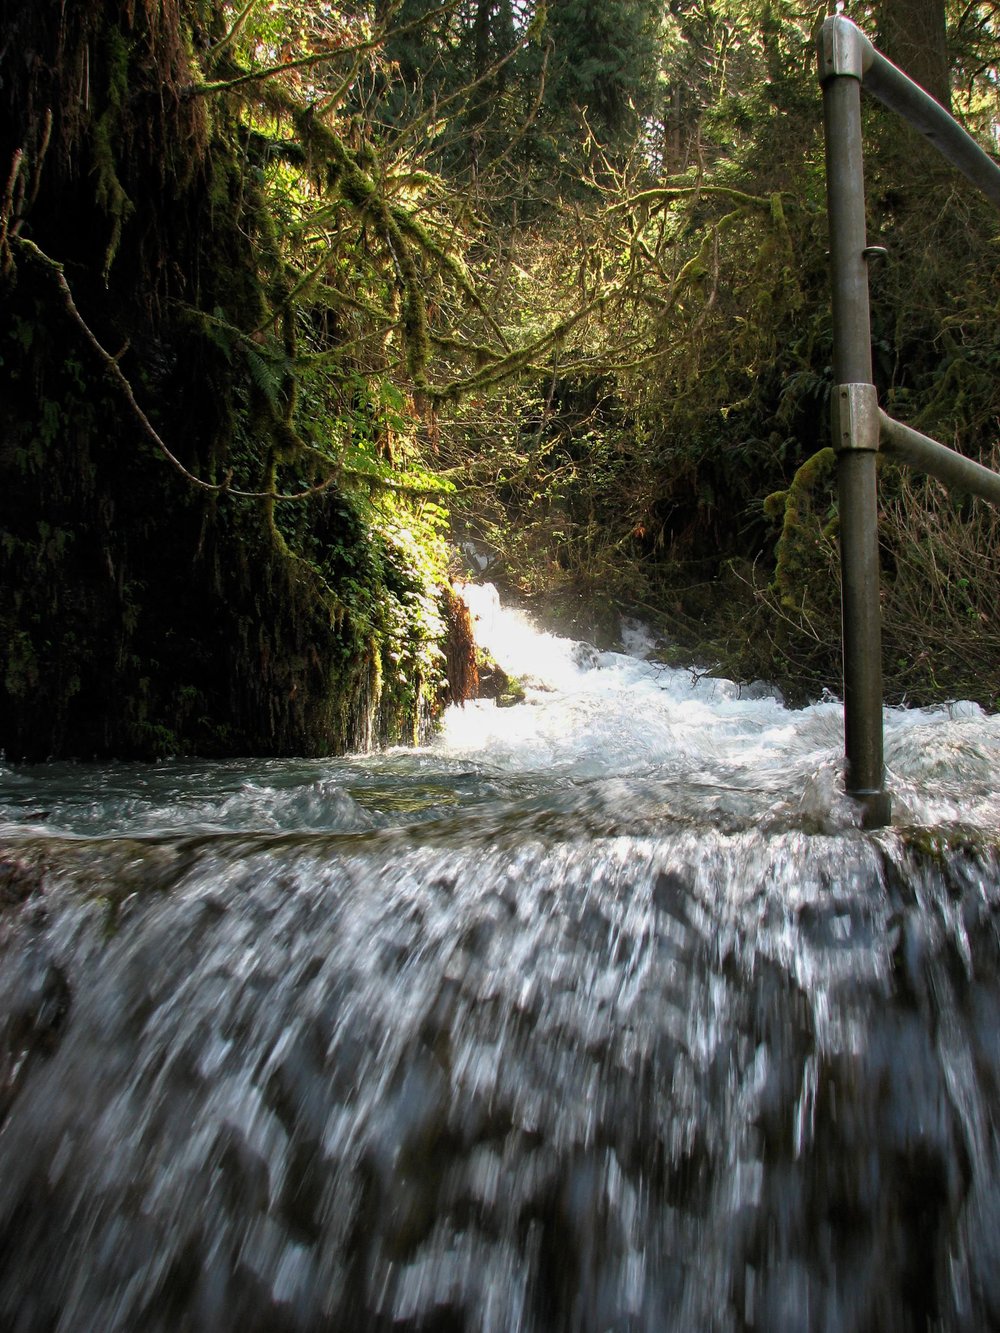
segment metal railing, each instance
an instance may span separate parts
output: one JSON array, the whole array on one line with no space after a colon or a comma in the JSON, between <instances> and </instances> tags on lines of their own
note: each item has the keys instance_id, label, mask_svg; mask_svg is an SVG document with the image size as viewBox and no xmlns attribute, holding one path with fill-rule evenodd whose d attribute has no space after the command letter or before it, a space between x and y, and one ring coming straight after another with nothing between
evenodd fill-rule
<instances>
[{"instance_id":1,"label":"metal railing","mask_svg":"<svg viewBox=\"0 0 1000 1333\"><path fill-rule=\"evenodd\" d=\"M834 391L832 401L833 446L837 454L841 550L846 791L861 803L866 828L888 824L892 810L884 770L876 467L878 448L945 482L1000 505L1000 475L891 418L880 410L873 381L867 261L880 250L867 246L861 120L862 88L898 114L928 139L944 156L1000 208L1000 168L934 99L881 54L853 22L840 14L824 21L819 41L819 76L823 91L832 286Z\"/></svg>"}]
</instances>

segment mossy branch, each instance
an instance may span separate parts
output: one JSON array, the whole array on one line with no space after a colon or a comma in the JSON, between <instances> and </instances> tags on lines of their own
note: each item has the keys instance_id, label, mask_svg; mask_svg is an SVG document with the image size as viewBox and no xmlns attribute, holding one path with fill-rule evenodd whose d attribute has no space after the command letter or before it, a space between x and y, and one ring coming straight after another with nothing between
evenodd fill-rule
<instances>
[{"instance_id":1,"label":"mossy branch","mask_svg":"<svg viewBox=\"0 0 1000 1333\"><path fill-rule=\"evenodd\" d=\"M307 69L332 60L356 50L369 50L381 45L381 41L370 41L358 47L315 53L254 71L243 71L228 79L198 84L191 84L182 90L184 96L191 98L231 91L252 83L259 83L293 71Z\"/></svg>"},{"instance_id":2,"label":"mossy branch","mask_svg":"<svg viewBox=\"0 0 1000 1333\"><path fill-rule=\"evenodd\" d=\"M575 327L596 311L608 304L617 293L610 291L599 295L527 345L505 356L497 358L490 364L470 376L430 390L430 398L438 404L457 401L472 392L484 392L533 368L536 358L564 340Z\"/></svg>"},{"instance_id":3,"label":"mossy branch","mask_svg":"<svg viewBox=\"0 0 1000 1333\"><path fill-rule=\"evenodd\" d=\"M425 231L403 210L390 204L370 176L359 164L355 155L332 129L318 121L305 107L293 108L296 127L307 150L315 146L333 169L343 198L355 209L369 218L393 261L402 295L402 325L408 370L418 388L426 388L426 371L429 358L429 337L427 313L420 273L413 253L431 242Z\"/></svg>"},{"instance_id":4,"label":"mossy branch","mask_svg":"<svg viewBox=\"0 0 1000 1333\"><path fill-rule=\"evenodd\" d=\"M13 154L11 168L0 209L0 273L5 275L9 272L13 262L9 241L9 235L16 235L18 224L16 218L11 226L15 211L14 202L15 189L21 178L24 155L23 150L19 148Z\"/></svg>"},{"instance_id":5,"label":"mossy branch","mask_svg":"<svg viewBox=\"0 0 1000 1333\"><path fill-rule=\"evenodd\" d=\"M726 186L702 184L694 186L657 187L642 191L608 208L609 215L631 208L646 207L655 204L667 205L675 199L698 197L721 197L748 207L773 212L775 205L775 196L757 196Z\"/></svg>"},{"instance_id":6,"label":"mossy branch","mask_svg":"<svg viewBox=\"0 0 1000 1333\"><path fill-rule=\"evenodd\" d=\"M356 481L364 483L374 490L381 490L406 495L427 497L448 495L454 491L454 485L442 475L432 481L422 482L411 482L396 478L381 475L362 468L344 465L341 470L344 476Z\"/></svg>"},{"instance_id":7,"label":"mossy branch","mask_svg":"<svg viewBox=\"0 0 1000 1333\"><path fill-rule=\"evenodd\" d=\"M223 51L227 49L241 34L252 12L260 2L260 0L248 0L234 20L229 29L219 41L213 44L207 53L210 59L215 58Z\"/></svg>"},{"instance_id":8,"label":"mossy branch","mask_svg":"<svg viewBox=\"0 0 1000 1333\"><path fill-rule=\"evenodd\" d=\"M40 188L42 169L50 144L53 125L53 116L51 108L47 107L44 113L40 138L33 156L30 185L27 181L28 156L24 147L18 147L12 155L11 167L0 208L0 275L6 276L14 263L8 237L18 234L26 213L35 202Z\"/></svg>"},{"instance_id":9,"label":"mossy branch","mask_svg":"<svg viewBox=\"0 0 1000 1333\"><path fill-rule=\"evenodd\" d=\"M428 22L429 15L424 14L390 32L383 26L367 40L320 52L314 52L295 59L264 67L258 70L240 71L230 78L216 81L192 84L181 90L185 97L205 96L229 91L254 83L259 83L293 71L305 69L349 55L357 56L367 54L383 47L390 41L414 31ZM434 15L448 12L456 8L460 0L451 0ZM209 54L211 56L229 44L228 34ZM246 12L252 8L252 0Z\"/></svg>"}]
</instances>

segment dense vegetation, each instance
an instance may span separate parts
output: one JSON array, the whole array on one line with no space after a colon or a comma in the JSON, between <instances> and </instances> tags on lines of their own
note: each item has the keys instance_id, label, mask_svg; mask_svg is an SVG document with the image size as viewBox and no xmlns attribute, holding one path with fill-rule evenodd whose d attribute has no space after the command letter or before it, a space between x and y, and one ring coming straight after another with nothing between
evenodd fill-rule
<instances>
[{"instance_id":1,"label":"dense vegetation","mask_svg":"<svg viewBox=\"0 0 1000 1333\"><path fill-rule=\"evenodd\" d=\"M655 618L682 657L780 681L793 699L839 688L837 526L826 416L831 373L822 140L812 41L828 6L788 0L388 0L81 0L64 7L0 0L0 540L0 744L10 758L100 754L325 752L414 737L449 695L469 686L460 618L448 589L448 537L479 540L493 555L492 575L554 608L588 606L587 631L614 636L619 610ZM890 252L872 281L878 387L888 411L979 457L992 458L1000 409L996 215L876 107L868 107L870 239ZM896 699L1000 698L1000 572L992 514L886 465L882 476L887 688ZM990 146L996 126L997 4L880 0L851 15Z\"/></svg>"}]
</instances>

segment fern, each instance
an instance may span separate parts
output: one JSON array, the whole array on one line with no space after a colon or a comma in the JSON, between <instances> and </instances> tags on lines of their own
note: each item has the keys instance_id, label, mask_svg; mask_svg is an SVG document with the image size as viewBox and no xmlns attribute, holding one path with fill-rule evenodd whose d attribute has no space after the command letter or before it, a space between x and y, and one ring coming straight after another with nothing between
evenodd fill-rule
<instances>
[{"instance_id":1,"label":"fern","mask_svg":"<svg viewBox=\"0 0 1000 1333\"><path fill-rule=\"evenodd\" d=\"M280 414L285 366L263 356L257 348L245 345L243 350L248 370L254 386L267 401L272 410Z\"/></svg>"}]
</instances>

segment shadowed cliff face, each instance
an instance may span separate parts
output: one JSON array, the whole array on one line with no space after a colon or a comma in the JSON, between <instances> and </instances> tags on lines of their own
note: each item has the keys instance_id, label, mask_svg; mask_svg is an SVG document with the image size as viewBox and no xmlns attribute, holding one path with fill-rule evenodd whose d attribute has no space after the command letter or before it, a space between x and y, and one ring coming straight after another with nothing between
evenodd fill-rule
<instances>
[{"instance_id":1,"label":"shadowed cliff face","mask_svg":"<svg viewBox=\"0 0 1000 1333\"><path fill-rule=\"evenodd\" d=\"M256 351L263 329L282 331L281 303L292 280L284 272L259 162L250 160L237 106L195 95L211 6L192 0L134 4L95 0L69 7L11 0L0 14L0 178L8 183L0 245L1 352L5 389L0 407L0 640L0 747L11 759L153 757L169 753L331 753L414 736L439 685L409 661L426 629L413 607L426 590L418 572L359 516L359 507L334 484L299 506L235 498L228 490L297 492L323 478L288 443L296 386L263 377Z\"/></svg>"}]
</instances>

